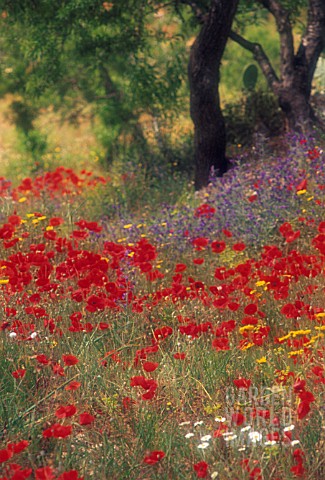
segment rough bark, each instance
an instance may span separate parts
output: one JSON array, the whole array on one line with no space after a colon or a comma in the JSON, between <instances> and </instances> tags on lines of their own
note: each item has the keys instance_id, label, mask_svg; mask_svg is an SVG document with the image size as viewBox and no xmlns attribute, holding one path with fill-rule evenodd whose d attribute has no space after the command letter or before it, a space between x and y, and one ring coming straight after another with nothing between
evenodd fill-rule
<instances>
[{"instance_id":1,"label":"rough bark","mask_svg":"<svg viewBox=\"0 0 325 480\"><path fill-rule=\"evenodd\" d=\"M312 81L318 59L325 46L325 0L309 0L307 24L306 31L302 38L300 45L295 55L294 50L292 27L290 19L290 12L283 8L279 0L258 0L275 18L280 40L280 82L268 82L274 93L278 98L279 104L287 118L289 129L296 131L311 132L312 127L315 123L323 129L323 124L317 119L310 103L310 98ZM266 74L262 60L255 56L264 74ZM237 42L246 48L243 42Z\"/></svg>"},{"instance_id":2,"label":"rough bark","mask_svg":"<svg viewBox=\"0 0 325 480\"><path fill-rule=\"evenodd\" d=\"M238 4L238 0L211 0L210 11L204 16L201 29L191 49L188 71L190 91L190 111L194 126L195 166L195 185L196 191L208 184L210 174L212 169L220 176L227 170L226 147L226 132L224 120L220 107L218 87L220 75L219 76L220 63L231 28L232 23Z\"/></svg>"}]
</instances>

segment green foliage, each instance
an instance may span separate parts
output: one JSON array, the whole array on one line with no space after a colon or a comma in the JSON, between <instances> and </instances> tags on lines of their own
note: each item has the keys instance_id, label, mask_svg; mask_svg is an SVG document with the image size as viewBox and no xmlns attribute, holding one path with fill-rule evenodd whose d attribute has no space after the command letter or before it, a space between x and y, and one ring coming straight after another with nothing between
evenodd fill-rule
<instances>
[{"instance_id":1,"label":"green foliage","mask_svg":"<svg viewBox=\"0 0 325 480\"><path fill-rule=\"evenodd\" d=\"M244 72L243 77L243 82L245 89L250 90L254 90L255 87L257 83L258 75L258 70L255 64L252 64L248 66Z\"/></svg>"},{"instance_id":2,"label":"green foliage","mask_svg":"<svg viewBox=\"0 0 325 480\"><path fill-rule=\"evenodd\" d=\"M224 113L227 130L227 139L230 144L237 144L246 145L251 143L256 132L263 132L264 135L269 136L279 135L283 129L283 116L279 108L276 98L269 92L260 88L255 91L250 91L242 96L241 101L230 103L225 106Z\"/></svg>"}]
</instances>

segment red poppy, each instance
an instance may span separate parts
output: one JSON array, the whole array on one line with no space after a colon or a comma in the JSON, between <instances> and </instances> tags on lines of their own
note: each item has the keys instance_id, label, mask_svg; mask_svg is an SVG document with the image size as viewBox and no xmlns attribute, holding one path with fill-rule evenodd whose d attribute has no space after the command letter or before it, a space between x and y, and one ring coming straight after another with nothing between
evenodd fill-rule
<instances>
[{"instance_id":1,"label":"red poppy","mask_svg":"<svg viewBox=\"0 0 325 480\"><path fill-rule=\"evenodd\" d=\"M78 477L78 473L77 470L70 470L70 471L62 473L57 479L58 480L82 480L85 478L83 477Z\"/></svg>"},{"instance_id":2,"label":"red poppy","mask_svg":"<svg viewBox=\"0 0 325 480\"><path fill-rule=\"evenodd\" d=\"M301 462L296 465L290 468L290 470L295 476L300 477L304 476L305 470L305 469L302 462Z\"/></svg>"},{"instance_id":3,"label":"red poppy","mask_svg":"<svg viewBox=\"0 0 325 480\"><path fill-rule=\"evenodd\" d=\"M202 258L195 258L194 260L193 258L193 263L197 265L199 265L203 264L205 260Z\"/></svg>"},{"instance_id":4,"label":"red poppy","mask_svg":"<svg viewBox=\"0 0 325 480\"><path fill-rule=\"evenodd\" d=\"M298 392L298 397L304 402L306 402L311 403L315 401L315 398L313 394L309 391L303 391L299 393Z\"/></svg>"},{"instance_id":5,"label":"red poppy","mask_svg":"<svg viewBox=\"0 0 325 480\"><path fill-rule=\"evenodd\" d=\"M58 418L65 418L73 416L76 412L77 410L75 406L76 405L68 405L66 406L61 406L56 410L55 415Z\"/></svg>"},{"instance_id":6,"label":"red poppy","mask_svg":"<svg viewBox=\"0 0 325 480\"><path fill-rule=\"evenodd\" d=\"M217 351L224 350L228 350L230 349L228 337L220 337L213 340L212 345Z\"/></svg>"},{"instance_id":7,"label":"red poppy","mask_svg":"<svg viewBox=\"0 0 325 480\"><path fill-rule=\"evenodd\" d=\"M186 354L182 352L178 352L180 353L176 353L172 356L176 359L183 360L186 358Z\"/></svg>"},{"instance_id":8,"label":"red poppy","mask_svg":"<svg viewBox=\"0 0 325 480\"><path fill-rule=\"evenodd\" d=\"M250 471L249 476L249 480L262 480L262 476L260 475L261 473L261 469L259 467L255 467L254 469Z\"/></svg>"},{"instance_id":9,"label":"red poppy","mask_svg":"<svg viewBox=\"0 0 325 480\"><path fill-rule=\"evenodd\" d=\"M71 236L76 239L86 239L89 235L90 234L86 231L82 230L74 230Z\"/></svg>"},{"instance_id":10,"label":"red poppy","mask_svg":"<svg viewBox=\"0 0 325 480\"><path fill-rule=\"evenodd\" d=\"M257 413L257 415L265 419L269 419L270 417L270 411L268 410L258 410Z\"/></svg>"},{"instance_id":11,"label":"red poppy","mask_svg":"<svg viewBox=\"0 0 325 480\"><path fill-rule=\"evenodd\" d=\"M285 237L289 234L291 234L293 230L291 224L289 222L285 222L279 227L279 231L283 237Z\"/></svg>"},{"instance_id":12,"label":"red poppy","mask_svg":"<svg viewBox=\"0 0 325 480\"><path fill-rule=\"evenodd\" d=\"M239 379L234 379L233 382L236 387L240 389L248 390L251 384L251 380L250 379L242 378L237 378Z\"/></svg>"},{"instance_id":13,"label":"red poppy","mask_svg":"<svg viewBox=\"0 0 325 480\"><path fill-rule=\"evenodd\" d=\"M253 316L247 316L243 318L241 323L243 324L241 325L257 325L258 323L258 319Z\"/></svg>"},{"instance_id":14,"label":"red poppy","mask_svg":"<svg viewBox=\"0 0 325 480\"><path fill-rule=\"evenodd\" d=\"M196 250L199 251L206 249L204 248L208 245L209 241L210 240L204 237L199 237L195 239L194 239L192 243Z\"/></svg>"},{"instance_id":15,"label":"red poppy","mask_svg":"<svg viewBox=\"0 0 325 480\"><path fill-rule=\"evenodd\" d=\"M81 383L77 381L71 381L65 388L65 390L70 391L74 391L78 389L81 385Z\"/></svg>"},{"instance_id":16,"label":"red poppy","mask_svg":"<svg viewBox=\"0 0 325 480\"><path fill-rule=\"evenodd\" d=\"M79 359L73 355L69 354L67 355L62 355L62 359L65 365L67 366L71 366L76 365L79 361Z\"/></svg>"},{"instance_id":17,"label":"red poppy","mask_svg":"<svg viewBox=\"0 0 325 480\"><path fill-rule=\"evenodd\" d=\"M0 463L2 463L8 460L13 456L13 452L12 450L7 448L8 449L4 449L0 450Z\"/></svg>"},{"instance_id":18,"label":"red poppy","mask_svg":"<svg viewBox=\"0 0 325 480\"><path fill-rule=\"evenodd\" d=\"M23 378L24 377L26 373L26 369L17 369L16 371L12 372L12 376L17 379L19 378Z\"/></svg>"},{"instance_id":19,"label":"red poppy","mask_svg":"<svg viewBox=\"0 0 325 480\"><path fill-rule=\"evenodd\" d=\"M238 426L242 425L245 421L246 420L244 415L242 413L238 412L236 413L234 413L231 418L232 422Z\"/></svg>"},{"instance_id":20,"label":"red poppy","mask_svg":"<svg viewBox=\"0 0 325 480\"><path fill-rule=\"evenodd\" d=\"M159 363L152 362L146 361L148 362L144 362L142 366L143 366L143 369L147 372L152 372L156 370L158 368L159 364Z\"/></svg>"},{"instance_id":21,"label":"red poppy","mask_svg":"<svg viewBox=\"0 0 325 480\"><path fill-rule=\"evenodd\" d=\"M52 366L52 370L55 375L61 376L65 376L65 373L63 367L59 364L53 364Z\"/></svg>"},{"instance_id":22,"label":"red poppy","mask_svg":"<svg viewBox=\"0 0 325 480\"><path fill-rule=\"evenodd\" d=\"M318 231L321 233L325 233L325 221L324 221L320 222L320 223L318 227Z\"/></svg>"},{"instance_id":23,"label":"red poppy","mask_svg":"<svg viewBox=\"0 0 325 480\"><path fill-rule=\"evenodd\" d=\"M296 187L296 190L297 192L302 190L306 190L307 188L307 180L306 179L302 180Z\"/></svg>"},{"instance_id":24,"label":"red poppy","mask_svg":"<svg viewBox=\"0 0 325 480\"><path fill-rule=\"evenodd\" d=\"M52 361L48 359L45 354L40 354L36 356L36 360L40 363L44 365L49 365L51 362Z\"/></svg>"},{"instance_id":25,"label":"red poppy","mask_svg":"<svg viewBox=\"0 0 325 480\"><path fill-rule=\"evenodd\" d=\"M29 443L28 441L24 440L21 441L16 443L9 443L7 447L9 449L15 454L17 454L19 453L28 447Z\"/></svg>"},{"instance_id":26,"label":"red poppy","mask_svg":"<svg viewBox=\"0 0 325 480\"><path fill-rule=\"evenodd\" d=\"M203 204L201 205L195 209L194 216L197 217L202 217L211 218L216 211L217 210L213 207L207 204Z\"/></svg>"},{"instance_id":27,"label":"red poppy","mask_svg":"<svg viewBox=\"0 0 325 480\"><path fill-rule=\"evenodd\" d=\"M258 309L256 304L250 304L246 306L244 310L244 313L248 315L252 315L256 313Z\"/></svg>"},{"instance_id":28,"label":"red poppy","mask_svg":"<svg viewBox=\"0 0 325 480\"><path fill-rule=\"evenodd\" d=\"M58 226L64 223L64 220L60 217L52 217L49 222L49 225L54 227L57 226Z\"/></svg>"},{"instance_id":29,"label":"red poppy","mask_svg":"<svg viewBox=\"0 0 325 480\"><path fill-rule=\"evenodd\" d=\"M211 248L214 253L218 253L219 254L223 252L226 248L226 243L222 241L213 241L211 244Z\"/></svg>"},{"instance_id":30,"label":"red poppy","mask_svg":"<svg viewBox=\"0 0 325 480\"><path fill-rule=\"evenodd\" d=\"M149 465L153 465L165 457L165 453L162 451L152 451L144 457L143 462Z\"/></svg>"},{"instance_id":31,"label":"red poppy","mask_svg":"<svg viewBox=\"0 0 325 480\"><path fill-rule=\"evenodd\" d=\"M232 248L233 248L234 251L240 252L246 249L246 245L242 242L237 242L239 243L234 244Z\"/></svg>"},{"instance_id":32,"label":"red poppy","mask_svg":"<svg viewBox=\"0 0 325 480\"><path fill-rule=\"evenodd\" d=\"M162 340L166 338L173 333L173 329L171 327L167 326L163 326L163 327L155 329L154 334L155 339L158 340Z\"/></svg>"},{"instance_id":33,"label":"red poppy","mask_svg":"<svg viewBox=\"0 0 325 480\"><path fill-rule=\"evenodd\" d=\"M92 415L86 412L85 412L79 415L79 424L82 425L88 425L94 422L95 421L95 417Z\"/></svg>"},{"instance_id":34,"label":"red poppy","mask_svg":"<svg viewBox=\"0 0 325 480\"><path fill-rule=\"evenodd\" d=\"M304 453L301 449L297 448L299 449L295 449L293 453L294 460L298 462L302 462L304 458L303 459L304 455Z\"/></svg>"},{"instance_id":35,"label":"red poppy","mask_svg":"<svg viewBox=\"0 0 325 480\"><path fill-rule=\"evenodd\" d=\"M290 234L286 235L285 240L286 238L286 243L291 243L295 240L300 237L300 230L299 230L295 232L293 232Z\"/></svg>"},{"instance_id":36,"label":"red poppy","mask_svg":"<svg viewBox=\"0 0 325 480\"><path fill-rule=\"evenodd\" d=\"M273 432L266 435L266 439L269 441L280 441L280 436L279 432L275 431L277 432Z\"/></svg>"},{"instance_id":37,"label":"red poppy","mask_svg":"<svg viewBox=\"0 0 325 480\"><path fill-rule=\"evenodd\" d=\"M227 229L223 229L222 231L225 236L229 238L233 237L232 236L232 233L228 230Z\"/></svg>"},{"instance_id":38,"label":"red poppy","mask_svg":"<svg viewBox=\"0 0 325 480\"><path fill-rule=\"evenodd\" d=\"M185 264L181 263L177 264L176 263L175 272L175 273L179 273L187 269L187 266Z\"/></svg>"},{"instance_id":39,"label":"red poppy","mask_svg":"<svg viewBox=\"0 0 325 480\"><path fill-rule=\"evenodd\" d=\"M47 429L43 431L43 437L46 438L54 437L55 438L65 438L71 434L72 432L72 426L66 426L58 424L53 424L52 426Z\"/></svg>"},{"instance_id":40,"label":"red poppy","mask_svg":"<svg viewBox=\"0 0 325 480\"><path fill-rule=\"evenodd\" d=\"M304 418L310 411L310 404L309 402L301 401L298 406L297 409L297 413L299 421L300 420Z\"/></svg>"},{"instance_id":41,"label":"red poppy","mask_svg":"<svg viewBox=\"0 0 325 480\"><path fill-rule=\"evenodd\" d=\"M206 478L208 474L208 465L205 461L201 461L193 465L193 467L195 471L198 478Z\"/></svg>"},{"instance_id":42,"label":"red poppy","mask_svg":"<svg viewBox=\"0 0 325 480\"><path fill-rule=\"evenodd\" d=\"M12 215L8 217L8 221L11 225L16 226L20 225L22 220L20 216L16 215Z\"/></svg>"},{"instance_id":43,"label":"red poppy","mask_svg":"<svg viewBox=\"0 0 325 480\"><path fill-rule=\"evenodd\" d=\"M35 472L35 479L38 480L52 480L55 478L54 471L51 467L44 467L37 469Z\"/></svg>"},{"instance_id":44,"label":"red poppy","mask_svg":"<svg viewBox=\"0 0 325 480\"><path fill-rule=\"evenodd\" d=\"M57 236L56 232L53 230L48 230L50 231L45 231L43 236L44 236L45 239L52 241L56 240Z\"/></svg>"}]
</instances>

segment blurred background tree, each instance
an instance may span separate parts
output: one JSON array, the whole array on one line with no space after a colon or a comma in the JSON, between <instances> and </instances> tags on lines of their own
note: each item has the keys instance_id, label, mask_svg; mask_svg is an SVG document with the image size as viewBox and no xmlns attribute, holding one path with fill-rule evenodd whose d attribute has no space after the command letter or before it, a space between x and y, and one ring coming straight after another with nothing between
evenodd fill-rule
<instances>
[{"instance_id":1,"label":"blurred background tree","mask_svg":"<svg viewBox=\"0 0 325 480\"><path fill-rule=\"evenodd\" d=\"M162 163L177 163L182 170L191 173L194 168L194 156L191 144L192 129L189 114L190 95L187 76L187 67L192 46L209 19L210 8L215 6L222 15L228 3L221 0L122 0L107 2L100 0L62 0L55 2L48 0L0 0L1 19L0 40L0 94L12 93L11 118L16 125L26 149L34 158L41 157L47 146L46 136L35 127L35 121L40 111L50 107L58 111L64 120L77 123L85 115L93 121L98 138L106 150L102 160L106 165L125 158L138 161L157 172L163 167ZM301 128L304 122L310 129L317 117L310 104L312 80L318 58L324 45L324 2L320 0L264 0L240 0L231 36L241 47L230 41L215 62L215 83L220 82L220 100L226 123L229 142L248 143L253 132L261 128L266 135L277 134L282 131L284 116L292 129ZM204 175L196 167L196 185L199 189L208 182L208 174L211 166L221 167L220 172L225 170L225 135L222 135L222 153L213 147L215 158L210 159L204 168ZM252 55L267 79L264 83L262 75L252 66ZM299 97L302 108L297 108L293 104ZM213 95L218 96L218 85L214 85ZM280 34L280 42L276 41L276 29ZM293 44L299 40L299 46L293 51ZM263 48L258 44L261 37L263 41Z\"/></svg>"}]
</instances>

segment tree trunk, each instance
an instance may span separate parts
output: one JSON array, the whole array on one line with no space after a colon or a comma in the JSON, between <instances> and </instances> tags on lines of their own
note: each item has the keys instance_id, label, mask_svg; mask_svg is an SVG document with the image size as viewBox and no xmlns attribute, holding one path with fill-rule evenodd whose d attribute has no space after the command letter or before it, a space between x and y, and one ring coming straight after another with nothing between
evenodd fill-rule
<instances>
[{"instance_id":1,"label":"tree trunk","mask_svg":"<svg viewBox=\"0 0 325 480\"><path fill-rule=\"evenodd\" d=\"M308 14L306 30L301 40L297 53L294 53L294 45L291 20L290 19L290 10L283 8L280 1L276 0L259 0L270 12L274 16L276 23L280 39L280 53L281 61L280 65L281 75L279 84L273 84L273 90L278 98L279 104L287 119L289 129L298 132L311 133L314 123L321 127L321 122L317 118L310 104L310 100L312 81L318 59L325 45L325 0L309 0L308 5Z\"/></svg>"},{"instance_id":2,"label":"tree trunk","mask_svg":"<svg viewBox=\"0 0 325 480\"><path fill-rule=\"evenodd\" d=\"M322 120L317 118L310 103L312 81L318 59L325 46L325 0L308 0L308 14L306 30L301 40L297 53L295 55L291 20L289 8L284 8L279 0L255 0L268 10L274 16L280 39L280 77L278 77L268 58L260 44L251 42L234 32L230 32L230 38L252 53L259 65L265 77L270 88L278 99L279 105L286 116L289 130L311 134L313 125L317 125L321 129L325 130Z\"/></svg>"},{"instance_id":3,"label":"tree trunk","mask_svg":"<svg viewBox=\"0 0 325 480\"><path fill-rule=\"evenodd\" d=\"M211 0L210 10L204 18L201 30L191 49L188 70L190 93L190 111L194 126L195 170L195 189L198 190L207 185L212 169L219 177L227 170L226 147L226 133L224 119L220 107L218 87L220 77L219 72L221 60L231 28L233 18L236 12L238 0Z\"/></svg>"},{"instance_id":4,"label":"tree trunk","mask_svg":"<svg viewBox=\"0 0 325 480\"><path fill-rule=\"evenodd\" d=\"M288 88L286 89L280 89L278 96L279 105L286 117L288 124L288 129L292 131L298 132L311 133L315 115L309 101L309 96L304 92L300 91L295 88Z\"/></svg>"}]
</instances>

